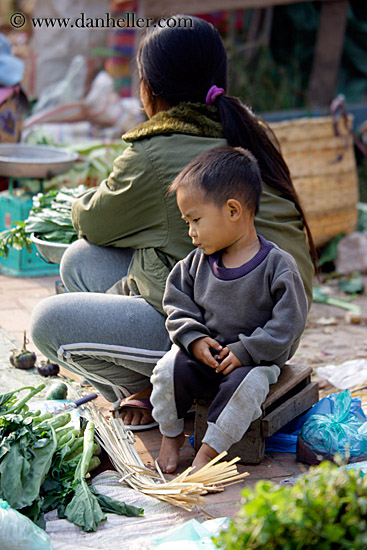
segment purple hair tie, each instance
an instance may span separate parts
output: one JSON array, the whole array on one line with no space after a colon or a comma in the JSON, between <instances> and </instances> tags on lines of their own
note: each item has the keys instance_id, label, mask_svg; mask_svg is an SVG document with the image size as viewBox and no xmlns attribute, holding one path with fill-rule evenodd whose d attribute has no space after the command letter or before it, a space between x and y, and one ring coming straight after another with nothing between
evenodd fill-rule
<instances>
[{"instance_id":1,"label":"purple hair tie","mask_svg":"<svg viewBox=\"0 0 367 550\"><path fill-rule=\"evenodd\" d=\"M206 104L213 104L217 96L221 95L225 93L225 90L222 88L220 88L215 85L211 86L206 96L206 101L205 99Z\"/></svg>"}]
</instances>

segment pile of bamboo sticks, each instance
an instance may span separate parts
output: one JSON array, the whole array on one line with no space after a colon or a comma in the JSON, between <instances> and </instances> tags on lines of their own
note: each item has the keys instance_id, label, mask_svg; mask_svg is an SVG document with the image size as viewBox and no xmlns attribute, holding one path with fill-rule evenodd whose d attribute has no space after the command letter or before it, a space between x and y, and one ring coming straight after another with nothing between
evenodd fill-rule
<instances>
[{"instance_id":1,"label":"pile of bamboo sticks","mask_svg":"<svg viewBox=\"0 0 367 550\"><path fill-rule=\"evenodd\" d=\"M210 492L223 491L224 487L240 481L250 474L246 473L239 474L235 465L239 458L235 458L228 462L219 462L227 453L223 452L209 463L196 472L192 466L170 481L166 481L157 464L157 471L152 471L144 465L134 445L135 441L133 433L126 429L122 419L104 417L95 406L91 404L89 408L91 419L96 425L96 436L100 444L104 448L117 471L122 476L120 481L126 483L131 487L143 493L187 510L191 510L196 507L204 508L204 495Z\"/></svg>"}]
</instances>

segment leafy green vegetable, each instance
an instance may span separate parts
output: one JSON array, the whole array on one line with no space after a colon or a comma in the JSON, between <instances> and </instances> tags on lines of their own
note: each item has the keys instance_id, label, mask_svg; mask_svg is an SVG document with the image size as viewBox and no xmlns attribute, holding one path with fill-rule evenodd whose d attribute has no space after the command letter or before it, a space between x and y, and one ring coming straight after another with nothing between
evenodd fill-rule
<instances>
[{"instance_id":1,"label":"leafy green vegetable","mask_svg":"<svg viewBox=\"0 0 367 550\"><path fill-rule=\"evenodd\" d=\"M361 310L360 306L350 303L350 300L356 296L354 295L348 298L338 298L332 297L328 295L324 292L317 286L313 286L313 301L330 305L332 305L348 310L352 311L360 314Z\"/></svg>"},{"instance_id":2,"label":"leafy green vegetable","mask_svg":"<svg viewBox=\"0 0 367 550\"><path fill-rule=\"evenodd\" d=\"M138 516L143 513L143 509L127 505L123 502L120 502L100 494L92 485L87 486L86 477L92 458L94 442L94 424L88 421L84 434L83 454L78 464L76 471L73 485L74 489L74 495L64 512L68 520L80 526L83 530L88 532L97 530L99 524L106 519L104 512L108 512L131 516Z\"/></svg>"},{"instance_id":3,"label":"leafy green vegetable","mask_svg":"<svg viewBox=\"0 0 367 550\"><path fill-rule=\"evenodd\" d=\"M53 468L54 459L61 455L62 460L70 450L68 443L79 433L70 422L70 413L64 413L54 417L50 412L41 416L40 411L30 412L27 405L28 400L46 387L44 383L36 388L30 387L24 387L0 396L0 495L14 508L20 511L39 524L44 511L43 502L43 486ZM72 482L79 457L69 463L67 467L72 469L70 487ZM31 390L23 397L17 394L26 390ZM68 440L61 441L68 435ZM60 471L60 460L57 465Z\"/></svg>"},{"instance_id":4,"label":"leafy green vegetable","mask_svg":"<svg viewBox=\"0 0 367 550\"><path fill-rule=\"evenodd\" d=\"M358 272L353 272L339 281L338 286L342 291L347 293L352 294L360 293L364 291L364 285L362 275Z\"/></svg>"},{"instance_id":5,"label":"leafy green vegetable","mask_svg":"<svg viewBox=\"0 0 367 550\"><path fill-rule=\"evenodd\" d=\"M125 515L131 517L135 517L143 514L144 510L120 501L118 501L100 493L99 493L93 485L89 485L89 490L96 496L101 507L104 512L109 513L113 513L121 515Z\"/></svg>"},{"instance_id":6,"label":"leafy green vegetable","mask_svg":"<svg viewBox=\"0 0 367 550\"><path fill-rule=\"evenodd\" d=\"M0 496L5 500L15 509L20 509L26 506L30 506L38 496L43 482L50 467L57 443L55 433L51 423L48 430L37 431L33 429L32 418L28 417L24 421L21 416L12 414L1 417L0 424L0 455L1 459L0 468Z\"/></svg>"},{"instance_id":7,"label":"leafy green vegetable","mask_svg":"<svg viewBox=\"0 0 367 550\"><path fill-rule=\"evenodd\" d=\"M367 230L367 204L363 202L359 202L357 205L358 213L358 219L357 226L356 230L359 232L366 232Z\"/></svg>"},{"instance_id":8,"label":"leafy green vegetable","mask_svg":"<svg viewBox=\"0 0 367 550\"><path fill-rule=\"evenodd\" d=\"M65 509L65 514L68 520L82 527L83 530L88 532L92 531L96 531L100 522L107 519L101 508L95 495L90 492L85 479L93 452L94 434L94 424L88 421L84 434L83 453L76 470L73 487L74 487L74 495L72 499Z\"/></svg>"},{"instance_id":9,"label":"leafy green vegetable","mask_svg":"<svg viewBox=\"0 0 367 550\"><path fill-rule=\"evenodd\" d=\"M74 490L74 494L73 498L66 508L65 510L65 514L68 520L81 527L84 531L89 532L96 531L100 523L106 519L106 516L102 510L96 497L89 489L89 488L84 478L77 484Z\"/></svg>"},{"instance_id":10,"label":"leafy green vegetable","mask_svg":"<svg viewBox=\"0 0 367 550\"><path fill-rule=\"evenodd\" d=\"M36 388L30 386L26 386L12 391L8 393L0 395L0 415L12 413L24 413L28 411L28 407L26 405L27 401L45 388L45 384L41 384ZM30 392L24 397L18 401L17 396L18 393L25 390L30 390Z\"/></svg>"},{"instance_id":11,"label":"leafy green vegetable","mask_svg":"<svg viewBox=\"0 0 367 550\"><path fill-rule=\"evenodd\" d=\"M333 238L323 249L321 253L317 263L318 267L321 267L327 263L332 262L336 259L337 255L338 245L339 241L345 236L345 233L341 233Z\"/></svg>"},{"instance_id":12,"label":"leafy green vegetable","mask_svg":"<svg viewBox=\"0 0 367 550\"><path fill-rule=\"evenodd\" d=\"M60 518L65 518L65 507L70 501L73 495L73 486L75 471L81 456L81 452L71 459L67 458L67 454L70 446L66 445L58 448L54 456L52 464L44 483L42 484L40 493L42 504L41 512L45 513L51 510L57 509Z\"/></svg>"},{"instance_id":13,"label":"leafy green vegetable","mask_svg":"<svg viewBox=\"0 0 367 550\"><path fill-rule=\"evenodd\" d=\"M243 492L242 506L237 516L231 523L228 530L222 532L215 542L216 546L224 550L342 550L346 549L363 550L367 549L367 476L362 477L360 472L349 470L344 466L340 468L329 462L323 462L320 466L310 468L309 472L301 476L293 487L276 485L270 481L259 481L254 489L246 488Z\"/></svg>"},{"instance_id":14,"label":"leafy green vegetable","mask_svg":"<svg viewBox=\"0 0 367 550\"><path fill-rule=\"evenodd\" d=\"M40 526L44 527L43 513L57 508L59 517L66 517L86 531L94 531L105 518L105 511L132 516L141 515L142 510L100 495L93 486L87 486L86 477L89 470L98 465L99 459L93 455L99 447L94 441L94 425L87 422L84 432L75 428L70 422L70 414L66 412L55 416L50 413L40 414L40 411L30 412L26 401L45 388L45 383L36 388L26 387L0 395L0 497ZM23 398L17 394L29 390Z\"/></svg>"},{"instance_id":15,"label":"leafy green vegetable","mask_svg":"<svg viewBox=\"0 0 367 550\"><path fill-rule=\"evenodd\" d=\"M16 221L14 223L15 227L4 231L0 233L0 257L4 256L6 259L9 253L9 249L12 247L17 250L24 248L26 248L29 253L31 253L31 246L32 244L30 238L26 235L25 230L25 221Z\"/></svg>"},{"instance_id":16,"label":"leafy green vegetable","mask_svg":"<svg viewBox=\"0 0 367 550\"><path fill-rule=\"evenodd\" d=\"M45 194L39 193L33 197L33 206L26 220L14 222L15 227L6 230L0 233L0 256L7 257L11 247L18 249L26 248L29 253L31 252L31 242L29 235L34 233L43 240L68 244L70 244L78 238L71 221L71 209L73 200L84 192L87 189L82 185L74 189L70 189L64 188L59 191L52 190Z\"/></svg>"}]
</instances>

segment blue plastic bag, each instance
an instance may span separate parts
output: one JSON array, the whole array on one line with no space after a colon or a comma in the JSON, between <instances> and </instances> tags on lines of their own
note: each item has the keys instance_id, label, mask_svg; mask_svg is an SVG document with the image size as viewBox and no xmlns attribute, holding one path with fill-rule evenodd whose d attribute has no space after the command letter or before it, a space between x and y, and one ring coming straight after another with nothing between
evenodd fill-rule
<instances>
[{"instance_id":1,"label":"blue plastic bag","mask_svg":"<svg viewBox=\"0 0 367 550\"><path fill-rule=\"evenodd\" d=\"M296 453L298 437L303 426L310 417L317 414L319 415L334 414L335 404L338 399L339 393L334 393L326 396L312 406L310 410L291 421L273 435L265 439L265 452L281 452ZM350 407L350 414L360 419L361 423L365 422L367 419L362 409L360 397L352 397Z\"/></svg>"},{"instance_id":2,"label":"blue plastic bag","mask_svg":"<svg viewBox=\"0 0 367 550\"><path fill-rule=\"evenodd\" d=\"M214 550L217 548L212 540L212 536L218 536L221 530L228 528L230 520L228 517L223 517L205 521L201 523L195 519L189 520L174 528L164 535L157 538L153 538L151 542L152 548L159 550Z\"/></svg>"},{"instance_id":3,"label":"blue plastic bag","mask_svg":"<svg viewBox=\"0 0 367 550\"><path fill-rule=\"evenodd\" d=\"M28 518L12 508L9 505L6 501L0 499L0 549L7 550L53 550L49 536L41 529L37 526Z\"/></svg>"},{"instance_id":4,"label":"blue plastic bag","mask_svg":"<svg viewBox=\"0 0 367 550\"><path fill-rule=\"evenodd\" d=\"M363 411L352 411L352 399L349 389L335 394L333 412L325 414L315 414L310 416L303 425L297 441L297 459L308 464L316 464L325 459L332 460L337 453L347 462L355 462L367 459L367 424Z\"/></svg>"}]
</instances>

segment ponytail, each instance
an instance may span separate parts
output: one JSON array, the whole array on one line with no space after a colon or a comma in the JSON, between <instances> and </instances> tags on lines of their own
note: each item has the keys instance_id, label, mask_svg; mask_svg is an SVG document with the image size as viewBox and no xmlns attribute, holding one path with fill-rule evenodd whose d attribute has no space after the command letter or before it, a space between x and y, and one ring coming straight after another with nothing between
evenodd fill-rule
<instances>
[{"instance_id":1,"label":"ponytail","mask_svg":"<svg viewBox=\"0 0 367 550\"><path fill-rule=\"evenodd\" d=\"M152 97L158 97L171 107L183 102L214 104L218 108L225 138L231 146L247 148L257 159L263 181L280 192L283 197L294 203L302 218L307 235L313 261L316 266L316 254L312 236L297 194L293 186L288 168L280 152L279 145L271 129L256 116L236 98L224 95L228 83L227 56L223 42L218 32L213 25L195 16L174 15L171 19L177 19L177 25L151 27L141 42L137 55L137 64L140 80L146 84ZM183 27L178 23L183 17L187 22L191 21L190 25Z\"/></svg>"},{"instance_id":2,"label":"ponytail","mask_svg":"<svg viewBox=\"0 0 367 550\"><path fill-rule=\"evenodd\" d=\"M232 147L242 147L249 150L257 159L263 182L279 191L283 197L294 203L301 216L306 232L313 263L316 269L317 256L313 238L297 193L293 185L288 167L280 151L280 146L274 133L269 126L253 113L236 98L230 96L218 95L214 102L219 112L225 138Z\"/></svg>"}]
</instances>

